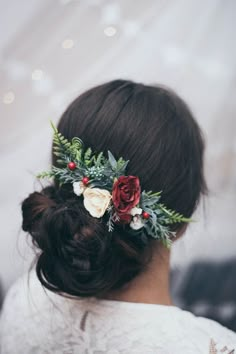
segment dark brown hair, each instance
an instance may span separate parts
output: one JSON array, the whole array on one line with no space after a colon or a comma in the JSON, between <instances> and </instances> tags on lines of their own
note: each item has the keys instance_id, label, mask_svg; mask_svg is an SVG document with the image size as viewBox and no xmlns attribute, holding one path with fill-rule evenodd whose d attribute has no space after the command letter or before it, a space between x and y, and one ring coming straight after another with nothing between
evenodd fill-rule
<instances>
[{"instance_id":1,"label":"dark brown hair","mask_svg":"<svg viewBox=\"0 0 236 354\"><path fill-rule=\"evenodd\" d=\"M110 150L116 158L121 157L130 161L126 173L138 176L143 190L162 191L162 203L190 218L197 205L201 194L207 190L203 174L203 161L204 143L200 129L186 103L171 90L158 86L150 86L125 80L115 80L93 88L85 92L72 102L61 117L58 127L59 131L68 139L78 136L84 141L85 145L97 152ZM71 184L60 187L55 183L39 192L32 193L22 204L23 222L23 229L31 234L34 242L41 251L38 257L36 269L39 279L44 286L53 291L76 296L99 296L113 289L120 288L143 270L145 265L145 252L150 244L147 238L137 238L127 232L124 226L117 227L114 232L108 232L105 217L98 219L91 217L84 207L82 199L74 195ZM56 165L56 157L52 156L54 165Z\"/></svg>"}]
</instances>

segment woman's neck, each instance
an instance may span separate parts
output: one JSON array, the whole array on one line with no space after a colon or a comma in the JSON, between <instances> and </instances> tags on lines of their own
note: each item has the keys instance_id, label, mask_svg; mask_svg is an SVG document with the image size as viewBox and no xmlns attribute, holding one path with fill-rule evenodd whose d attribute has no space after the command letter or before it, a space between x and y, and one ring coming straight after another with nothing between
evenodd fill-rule
<instances>
[{"instance_id":1,"label":"woman's neck","mask_svg":"<svg viewBox=\"0 0 236 354\"><path fill-rule=\"evenodd\" d=\"M153 304L172 305L172 302L169 289L170 256L170 251L159 245L158 244L158 248L154 250L152 259L148 266L146 270L140 274L135 278L126 286L120 290L117 290L109 293L105 298L112 300L132 302Z\"/></svg>"}]
</instances>

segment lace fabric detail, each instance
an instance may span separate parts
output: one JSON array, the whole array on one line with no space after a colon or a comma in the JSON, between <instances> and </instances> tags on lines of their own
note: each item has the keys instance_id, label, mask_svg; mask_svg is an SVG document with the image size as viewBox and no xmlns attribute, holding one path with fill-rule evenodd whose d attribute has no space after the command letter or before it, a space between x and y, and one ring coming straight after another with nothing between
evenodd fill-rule
<instances>
[{"instance_id":1,"label":"lace fabric detail","mask_svg":"<svg viewBox=\"0 0 236 354\"><path fill-rule=\"evenodd\" d=\"M209 354L218 354L222 353L229 354L235 354L235 349L230 349L226 346L224 346L220 349L218 349L219 347L216 342L212 339L211 338L210 345L210 349Z\"/></svg>"},{"instance_id":2,"label":"lace fabric detail","mask_svg":"<svg viewBox=\"0 0 236 354\"><path fill-rule=\"evenodd\" d=\"M28 286L26 277L19 280L10 290L5 301L0 320L0 339L2 354L47 354L51 353L70 354L126 354L151 354L158 353L162 354L195 353L215 354L209 343L220 343L219 349L226 347L230 350L236 349L236 334L213 321L195 316L174 306L168 306L132 303L106 300L98 300L94 298L84 299L69 299L51 293L43 289L38 281L34 272L31 272Z\"/></svg>"}]
</instances>

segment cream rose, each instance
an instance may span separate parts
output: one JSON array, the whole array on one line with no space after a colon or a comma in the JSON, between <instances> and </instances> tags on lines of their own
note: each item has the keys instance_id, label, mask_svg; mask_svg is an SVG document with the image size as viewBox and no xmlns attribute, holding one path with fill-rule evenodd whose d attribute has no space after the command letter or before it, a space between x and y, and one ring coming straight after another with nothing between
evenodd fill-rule
<instances>
[{"instance_id":1,"label":"cream rose","mask_svg":"<svg viewBox=\"0 0 236 354\"><path fill-rule=\"evenodd\" d=\"M111 199L111 195L109 191L103 189L95 188L86 188L83 194L84 198L84 205L87 211L94 217L99 218L103 216L106 210L107 209Z\"/></svg>"}]
</instances>

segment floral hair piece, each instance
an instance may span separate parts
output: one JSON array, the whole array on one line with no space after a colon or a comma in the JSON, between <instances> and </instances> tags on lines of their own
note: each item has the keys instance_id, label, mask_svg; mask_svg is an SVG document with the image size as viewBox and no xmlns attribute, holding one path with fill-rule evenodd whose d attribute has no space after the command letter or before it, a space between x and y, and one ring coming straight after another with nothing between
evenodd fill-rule
<instances>
[{"instance_id":1,"label":"floral hair piece","mask_svg":"<svg viewBox=\"0 0 236 354\"><path fill-rule=\"evenodd\" d=\"M51 122L54 133L53 141L54 147L54 154L58 157L57 162L60 167L52 166L51 170L38 175L37 178L54 178L58 180L60 184L72 184L74 193L78 196L83 198L84 206L92 217L100 218L107 214L108 218L107 224L109 232L112 232L116 226L122 224L127 226L129 231L138 235L143 234L159 240L167 247L169 248L171 244L171 239L176 233L170 230L170 224L191 222L192 220L172 210L166 208L164 204L160 203L161 196L161 192L143 191L141 189L139 177L125 174L126 167L129 161L125 161L121 156L117 161L109 150L107 159L102 152L96 154L92 152L91 148L85 149L83 142L80 138L76 137L69 141L63 136Z\"/></svg>"}]
</instances>

